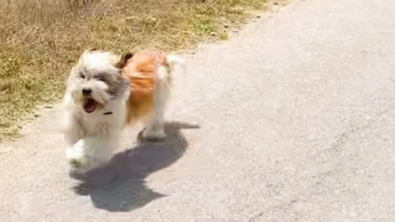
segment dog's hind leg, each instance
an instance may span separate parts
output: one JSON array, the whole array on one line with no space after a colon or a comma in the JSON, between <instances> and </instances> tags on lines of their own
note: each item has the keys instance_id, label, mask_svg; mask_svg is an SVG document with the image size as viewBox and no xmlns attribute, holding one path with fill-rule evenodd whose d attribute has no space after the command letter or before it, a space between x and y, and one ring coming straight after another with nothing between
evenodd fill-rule
<instances>
[{"instance_id":1,"label":"dog's hind leg","mask_svg":"<svg viewBox=\"0 0 395 222\"><path fill-rule=\"evenodd\" d=\"M166 137L164 130L164 116L166 108L170 95L170 81L168 69L166 67L160 66L158 69L158 80L154 92L153 103L153 107L152 111L149 115L145 122L145 128L142 134L142 137L147 140L154 141L158 141L162 140Z\"/></svg>"}]
</instances>

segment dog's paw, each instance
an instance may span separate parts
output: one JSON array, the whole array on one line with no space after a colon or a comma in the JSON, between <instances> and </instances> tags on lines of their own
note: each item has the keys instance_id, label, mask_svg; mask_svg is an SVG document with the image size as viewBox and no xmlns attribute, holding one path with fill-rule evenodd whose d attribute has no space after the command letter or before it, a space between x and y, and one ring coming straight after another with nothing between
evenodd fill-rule
<instances>
[{"instance_id":1,"label":"dog's paw","mask_svg":"<svg viewBox=\"0 0 395 222\"><path fill-rule=\"evenodd\" d=\"M161 142L165 140L166 138L166 134L162 131L150 131L146 129L144 129L139 133L138 138L141 142Z\"/></svg>"},{"instance_id":2,"label":"dog's paw","mask_svg":"<svg viewBox=\"0 0 395 222\"><path fill-rule=\"evenodd\" d=\"M69 148L66 153L67 159L71 167L78 169L85 169L87 166L88 162L88 158L85 154L83 149L78 147L77 148L73 147L75 148Z\"/></svg>"},{"instance_id":3,"label":"dog's paw","mask_svg":"<svg viewBox=\"0 0 395 222\"><path fill-rule=\"evenodd\" d=\"M76 168L71 166L71 168L69 170L69 176L74 179L82 181L86 180L87 173L79 168Z\"/></svg>"}]
</instances>

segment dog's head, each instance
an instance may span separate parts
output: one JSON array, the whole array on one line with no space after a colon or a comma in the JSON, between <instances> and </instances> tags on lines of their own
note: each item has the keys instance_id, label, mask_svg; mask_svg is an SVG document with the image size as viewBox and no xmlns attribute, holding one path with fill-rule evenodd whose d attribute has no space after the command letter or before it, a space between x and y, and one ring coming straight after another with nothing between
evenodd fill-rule
<instances>
[{"instance_id":1,"label":"dog's head","mask_svg":"<svg viewBox=\"0 0 395 222\"><path fill-rule=\"evenodd\" d=\"M119 64L123 58L121 58L109 52L102 51L95 49L90 49L85 51L80 57L78 62L72 69L68 78L67 89L71 95L75 103L81 106L86 113L91 113L106 106L108 102L114 99L119 99L126 100L129 94L129 81L121 75Z\"/></svg>"}]
</instances>

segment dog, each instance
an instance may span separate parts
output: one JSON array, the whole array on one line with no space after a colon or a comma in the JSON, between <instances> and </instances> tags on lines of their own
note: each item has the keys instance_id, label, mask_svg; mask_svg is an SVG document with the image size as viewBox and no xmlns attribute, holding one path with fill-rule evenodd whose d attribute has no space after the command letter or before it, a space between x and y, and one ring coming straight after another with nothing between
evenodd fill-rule
<instances>
[{"instance_id":1,"label":"dog","mask_svg":"<svg viewBox=\"0 0 395 222\"><path fill-rule=\"evenodd\" d=\"M112 155L119 145L119 136L124 127L131 125L139 121L143 121L144 127L141 134L142 138L151 141L160 141L165 138L164 125L164 115L169 98L173 80L175 66L179 64L185 68L184 60L174 55L168 55L158 50L144 50L134 53L125 53L119 56L110 52L96 49L88 49L82 53L76 65L72 68L66 83L66 89L63 99L65 107L65 141L68 148L67 157L70 162L83 158L80 150L73 153L73 146L83 138L95 136L104 137L108 146L99 146L101 150L94 150L96 161L91 161L97 166L108 162Z\"/></svg>"}]
</instances>

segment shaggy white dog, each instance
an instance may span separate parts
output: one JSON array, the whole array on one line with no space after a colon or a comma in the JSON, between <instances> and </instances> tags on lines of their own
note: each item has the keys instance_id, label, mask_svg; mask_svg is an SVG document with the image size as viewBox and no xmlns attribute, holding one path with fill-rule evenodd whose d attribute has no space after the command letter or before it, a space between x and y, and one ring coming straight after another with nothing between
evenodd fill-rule
<instances>
[{"instance_id":1,"label":"shaggy white dog","mask_svg":"<svg viewBox=\"0 0 395 222\"><path fill-rule=\"evenodd\" d=\"M94 49L85 51L80 57L78 62L72 69L68 78L66 91L64 97L65 113L65 139L67 146L67 156L72 166L87 170L97 167L109 161L113 152L118 148L119 136L125 125L134 123L138 120L144 120L145 126L142 136L147 139L156 141L164 139L165 135L163 127L164 123L164 114L172 80L173 64L183 64L183 60L175 56L169 56L159 51L147 50L141 51L134 54L128 53L122 56L118 56L111 53Z\"/></svg>"}]
</instances>

